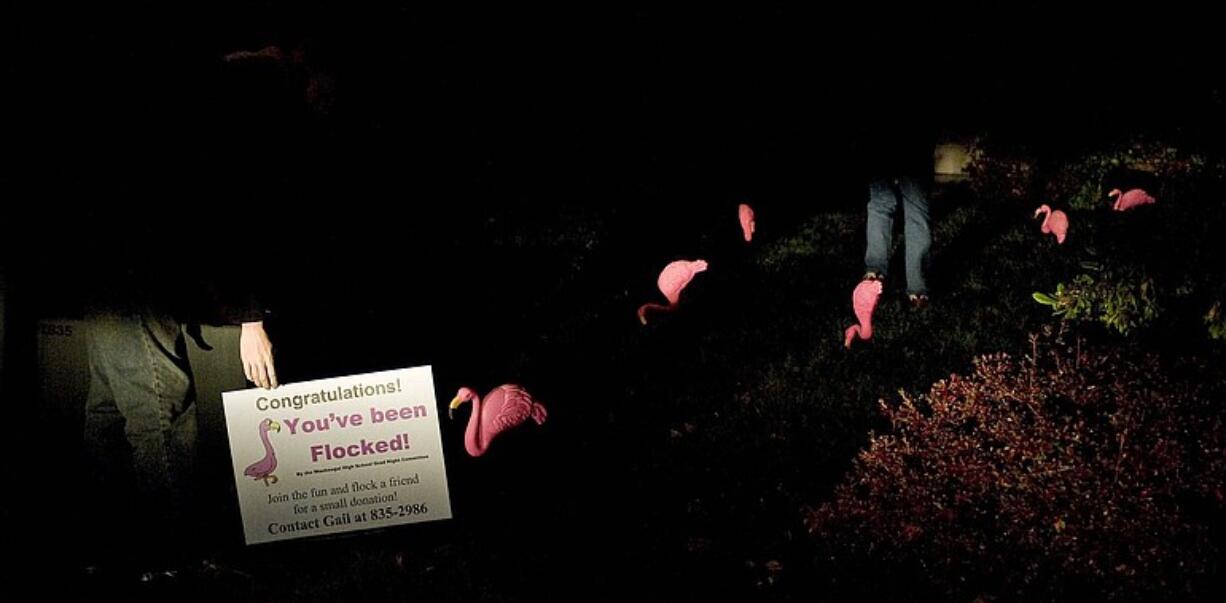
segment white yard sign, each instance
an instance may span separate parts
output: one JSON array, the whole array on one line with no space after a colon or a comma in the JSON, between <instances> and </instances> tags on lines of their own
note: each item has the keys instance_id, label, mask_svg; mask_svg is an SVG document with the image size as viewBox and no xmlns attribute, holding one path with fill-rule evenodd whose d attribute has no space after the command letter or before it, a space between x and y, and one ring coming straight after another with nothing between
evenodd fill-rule
<instances>
[{"instance_id":1,"label":"white yard sign","mask_svg":"<svg viewBox=\"0 0 1226 603\"><path fill-rule=\"evenodd\" d=\"M253 389L223 393L223 398L238 495L247 544L252 544L450 518L451 512L431 370L428 366L284 385L274 390Z\"/></svg>"}]
</instances>

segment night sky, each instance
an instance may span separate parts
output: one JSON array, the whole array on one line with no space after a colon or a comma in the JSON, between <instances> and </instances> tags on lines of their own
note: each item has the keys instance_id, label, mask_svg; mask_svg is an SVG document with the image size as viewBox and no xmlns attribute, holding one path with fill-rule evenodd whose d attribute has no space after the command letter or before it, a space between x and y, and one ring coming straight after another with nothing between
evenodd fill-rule
<instances>
[{"instance_id":1,"label":"night sky","mask_svg":"<svg viewBox=\"0 0 1226 603\"><path fill-rule=\"evenodd\" d=\"M1130 127L1201 129L1200 119L1223 102L1206 19L1174 11L1074 12L1022 2L988 9L867 6L844 11L761 7L706 12L673 10L468 11L395 6L364 10L295 3L241 4L177 11L152 6L24 13L8 26L16 31L25 166L51 175L70 166L95 169L68 181L97 191L116 161L179 162L211 151L195 143L225 121L225 88L248 86L259 77L220 64L221 55L239 49L308 44L314 65L335 78L335 105L326 118L287 114L296 145L271 135L254 149L215 139L216 152L236 159L297 152L327 166L348 187L393 185L371 178L406 179L444 193L468 186L466 198L494 186L501 197L592 183L600 192L665 175L701 179L722 173L733 187L752 187L781 178L807 179L805 167L846 142L847 129L865 117L866 98L882 89L883 76L896 75L943 129L965 134L987 128L1010 134L1074 141Z\"/></svg>"},{"instance_id":2,"label":"night sky","mask_svg":"<svg viewBox=\"0 0 1226 603\"><path fill-rule=\"evenodd\" d=\"M373 214L395 215L434 234L464 232L485 208L561 204L633 205L651 197L655 213L683 215L710 199L749 195L812 206L855 207L853 172L848 150L860 128L900 111L917 116L944 136L962 140L981 132L1047 154L1074 152L1085 144L1147 132L1172 137L1191 147L1215 145L1223 131L1221 69L1216 70L1208 20L1173 10L1083 12L1025 2L986 9L946 5L939 10L868 5L842 11L769 7L699 11L648 9L493 10L424 9L406 4L359 10L320 3L238 3L187 10L143 5L65 10L22 7L7 27L14 30L17 152L9 164L27 200L9 204L9 213L56 226L57 246L67 250L102 224L153 211L167 222L188 223L241 213L267 230L266 264L311 236L361 244ZM306 64L287 72L220 61L226 53L269 46L306 49ZM309 74L322 74L328 84L322 108L304 101Z\"/></svg>"}]
</instances>

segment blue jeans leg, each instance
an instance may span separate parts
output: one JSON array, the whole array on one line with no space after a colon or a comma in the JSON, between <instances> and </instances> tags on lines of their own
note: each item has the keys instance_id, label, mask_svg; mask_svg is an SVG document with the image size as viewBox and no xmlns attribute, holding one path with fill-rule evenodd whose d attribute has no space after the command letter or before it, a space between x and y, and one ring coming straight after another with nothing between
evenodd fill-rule
<instances>
[{"instance_id":1,"label":"blue jeans leg","mask_svg":"<svg viewBox=\"0 0 1226 603\"><path fill-rule=\"evenodd\" d=\"M898 188L904 208L905 259L908 294L927 294L928 290L925 278L929 262L931 243L931 238L928 199L924 188L916 178L900 178Z\"/></svg>"},{"instance_id":2,"label":"blue jeans leg","mask_svg":"<svg viewBox=\"0 0 1226 603\"><path fill-rule=\"evenodd\" d=\"M91 380L85 411L86 451L95 462L104 460L96 455L108 454L106 437L121 427L129 448L136 491L130 496L129 510L136 518L130 538L148 549L137 552L156 559L169 553L165 549L183 525L183 514L190 500L197 430L196 408L191 395L192 385L180 323L168 317L146 309L95 315L89 321L88 342Z\"/></svg>"},{"instance_id":3,"label":"blue jeans leg","mask_svg":"<svg viewBox=\"0 0 1226 603\"><path fill-rule=\"evenodd\" d=\"M893 220L897 205L896 194L891 182L887 180L873 180L869 186L869 200L867 208L866 248L865 263L866 272L874 272L884 277L888 268L892 240Z\"/></svg>"}]
</instances>

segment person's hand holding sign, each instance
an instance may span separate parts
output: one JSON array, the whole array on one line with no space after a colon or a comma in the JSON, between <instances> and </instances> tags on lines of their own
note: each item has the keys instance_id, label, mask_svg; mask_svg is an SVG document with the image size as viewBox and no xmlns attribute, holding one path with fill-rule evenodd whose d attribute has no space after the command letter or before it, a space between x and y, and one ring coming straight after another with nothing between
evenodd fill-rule
<instances>
[{"instance_id":1,"label":"person's hand holding sign","mask_svg":"<svg viewBox=\"0 0 1226 603\"><path fill-rule=\"evenodd\" d=\"M240 343L240 355L246 378L261 388L270 389L278 386L273 360L272 345L265 331L262 321L243 323L241 328Z\"/></svg>"}]
</instances>

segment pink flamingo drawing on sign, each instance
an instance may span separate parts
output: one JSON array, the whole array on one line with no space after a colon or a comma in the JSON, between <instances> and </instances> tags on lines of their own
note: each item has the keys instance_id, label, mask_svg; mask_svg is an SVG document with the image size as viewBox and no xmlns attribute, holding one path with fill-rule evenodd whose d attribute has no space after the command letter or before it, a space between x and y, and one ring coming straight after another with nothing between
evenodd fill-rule
<instances>
[{"instance_id":1,"label":"pink flamingo drawing on sign","mask_svg":"<svg viewBox=\"0 0 1226 603\"><path fill-rule=\"evenodd\" d=\"M467 401L472 401L473 406L465 432L465 449L471 456L476 457L483 455L494 438L506 430L519 425L531 417L539 426L547 419L546 407L534 401L530 394L520 386L512 384L504 384L489 392L483 400L475 391L467 387L461 387L449 405L449 417L454 419L454 411Z\"/></svg>"},{"instance_id":2,"label":"pink flamingo drawing on sign","mask_svg":"<svg viewBox=\"0 0 1226 603\"><path fill-rule=\"evenodd\" d=\"M1155 203L1156 199L1147 193L1144 189L1138 188L1134 188L1124 192L1117 188L1112 190L1108 193L1108 197L1116 197L1113 210L1121 212L1130 210L1136 207Z\"/></svg>"},{"instance_id":3,"label":"pink flamingo drawing on sign","mask_svg":"<svg viewBox=\"0 0 1226 603\"><path fill-rule=\"evenodd\" d=\"M277 466L277 459L268 434L269 430L280 431L280 424L273 420L266 418L259 425L259 434L265 450L265 457L245 468L244 475L264 482L266 486L278 481L278 479L273 473Z\"/></svg>"},{"instance_id":4,"label":"pink flamingo drawing on sign","mask_svg":"<svg viewBox=\"0 0 1226 603\"><path fill-rule=\"evenodd\" d=\"M1040 214L1046 214L1041 227L1041 232L1045 234L1054 234L1058 244L1062 244L1066 237L1069 224L1067 215L1062 210L1052 210L1049 205L1043 204L1035 212L1033 216L1037 218Z\"/></svg>"},{"instance_id":5,"label":"pink flamingo drawing on sign","mask_svg":"<svg viewBox=\"0 0 1226 603\"><path fill-rule=\"evenodd\" d=\"M741 203L738 209L738 215L745 242L750 242L756 229L755 216L754 210L747 204Z\"/></svg>"},{"instance_id":6,"label":"pink flamingo drawing on sign","mask_svg":"<svg viewBox=\"0 0 1226 603\"><path fill-rule=\"evenodd\" d=\"M657 281L658 287L668 301L668 305L649 303L640 306L637 311L638 318L642 324L647 325L647 311L663 311L670 312L676 309L679 303L681 293L697 273L708 270L707 261L699 259L694 261L682 260L672 262L663 269Z\"/></svg>"},{"instance_id":7,"label":"pink flamingo drawing on sign","mask_svg":"<svg viewBox=\"0 0 1226 603\"><path fill-rule=\"evenodd\" d=\"M858 336L864 340L870 340L873 334L872 323L872 317L883 289L881 281L874 279L867 279L860 282L854 290L852 297L853 310L859 323L846 329L844 344L846 348L850 348L854 339Z\"/></svg>"}]
</instances>

